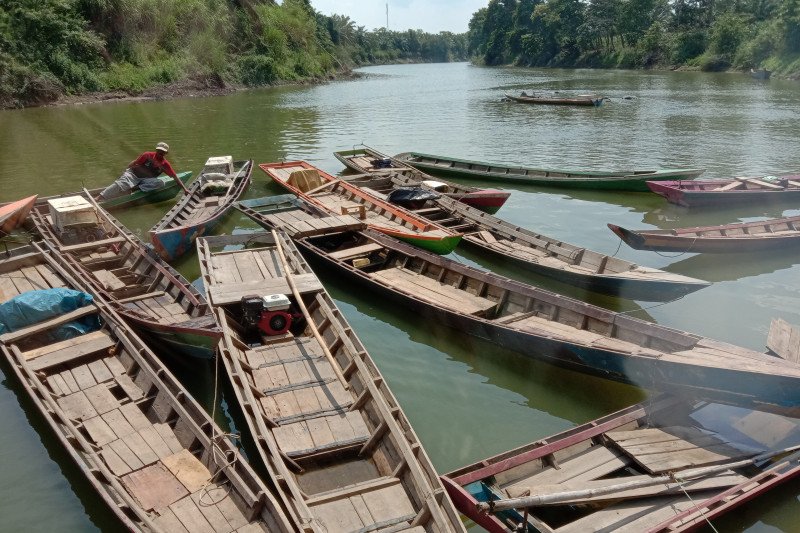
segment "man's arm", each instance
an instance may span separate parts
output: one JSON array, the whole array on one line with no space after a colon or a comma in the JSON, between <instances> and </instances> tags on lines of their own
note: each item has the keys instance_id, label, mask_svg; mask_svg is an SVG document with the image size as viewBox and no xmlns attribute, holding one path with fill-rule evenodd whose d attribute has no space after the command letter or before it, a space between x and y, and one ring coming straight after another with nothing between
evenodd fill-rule
<instances>
[{"instance_id":1,"label":"man's arm","mask_svg":"<svg viewBox=\"0 0 800 533\"><path fill-rule=\"evenodd\" d=\"M178 183L185 193L189 192L187 188L179 178L173 169L170 163L164 158L162 166L164 173L171 177Z\"/></svg>"}]
</instances>

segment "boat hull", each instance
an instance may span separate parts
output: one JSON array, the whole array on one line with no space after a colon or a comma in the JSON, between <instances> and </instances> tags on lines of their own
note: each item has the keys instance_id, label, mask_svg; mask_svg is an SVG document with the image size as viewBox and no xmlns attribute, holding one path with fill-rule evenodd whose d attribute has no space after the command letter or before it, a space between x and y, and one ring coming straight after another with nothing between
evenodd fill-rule
<instances>
[{"instance_id":1,"label":"boat hull","mask_svg":"<svg viewBox=\"0 0 800 533\"><path fill-rule=\"evenodd\" d=\"M651 191L665 198L668 202L685 207L723 207L746 204L757 205L792 204L800 201L800 189L768 190L731 190L725 191L699 190L698 186L708 184L708 181L684 185L679 182L653 182L647 181L647 185ZM728 180L719 180L719 186L726 184Z\"/></svg>"},{"instance_id":2,"label":"boat hull","mask_svg":"<svg viewBox=\"0 0 800 533\"><path fill-rule=\"evenodd\" d=\"M559 339L518 330L471 315L457 313L421 300L382 284L376 283L366 276L344 267L336 261L320 253L302 239L297 241L297 245L309 261L334 269L343 277L376 293L382 300L405 306L435 324L446 326L530 357L567 369L653 390L680 390L683 394L705 398L712 398L742 406L777 412L790 416L800 416L800 379L753 372L744 372L663 361L657 358L634 357L630 354L597 347L590 348Z\"/></svg>"},{"instance_id":3,"label":"boat hull","mask_svg":"<svg viewBox=\"0 0 800 533\"><path fill-rule=\"evenodd\" d=\"M419 170L433 175L465 179L476 179L547 187L594 190L608 190L638 192L648 192L647 181L659 181L690 180L700 175L704 171L699 169L668 169L656 171L606 171L586 172L557 169L541 169L518 167L511 167L474 161L446 158L410 152L393 156L397 159Z\"/></svg>"},{"instance_id":4,"label":"boat hull","mask_svg":"<svg viewBox=\"0 0 800 533\"><path fill-rule=\"evenodd\" d=\"M759 252L792 248L800 246L800 231L792 235L781 235L777 234L761 236L751 236L743 235L732 237L723 237L697 236L696 234L682 235L666 230L658 231L634 231L612 224L608 224L609 228L627 244L632 248L640 250L689 253L740 253ZM724 231L726 228L741 227L753 224L738 224L718 227ZM791 217L799 221L800 217Z\"/></svg>"},{"instance_id":5,"label":"boat hull","mask_svg":"<svg viewBox=\"0 0 800 533\"><path fill-rule=\"evenodd\" d=\"M459 201L489 214L496 214L503 205L510 194L498 191L486 190L478 192L465 194L456 198Z\"/></svg>"},{"instance_id":6,"label":"boat hull","mask_svg":"<svg viewBox=\"0 0 800 533\"><path fill-rule=\"evenodd\" d=\"M8 233L20 225L28 215L39 195L34 195L15 202L10 203L0 208L0 236Z\"/></svg>"},{"instance_id":7,"label":"boat hull","mask_svg":"<svg viewBox=\"0 0 800 533\"><path fill-rule=\"evenodd\" d=\"M506 94L506 98L515 102L538 105L580 106L587 107L596 107L602 105L603 98L566 98L514 96Z\"/></svg>"},{"instance_id":8,"label":"boat hull","mask_svg":"<svg viewBox=\"0 0 800 533\"><path fill-rule=\"evenodd\" d=\"M165 186L155 190L145 192L138 189L131 194L103 201L99 205L107 210L121 209L144 204L157 203L169 200L175 197L182 189L173 179L162 174L158 179L165 183ZM186 185L192 175L191 171L178 173L178 178ZM97 190L98 194L102 189Z\"/></svg>"},{"instance_id":9,"label":"boat hull","mask_svg":"<svg viewBox=\"0 0 800 533\"><path fill-rule=\"evenodd\" d=\"M491 247L483 245L475 239L462 239L462 243L466 246L493 256L500 257L518 266L536 274L548 277L575 287L598 293L632 300L649 301L670 301L709 286L709 283L698 280L696 282L649 279L636 279L622 276L604 275L587 275L583 273L564 269L555 269L544 265L538 262L530 261L507 254L501 255Z\"/></svg>"}]
</instances>

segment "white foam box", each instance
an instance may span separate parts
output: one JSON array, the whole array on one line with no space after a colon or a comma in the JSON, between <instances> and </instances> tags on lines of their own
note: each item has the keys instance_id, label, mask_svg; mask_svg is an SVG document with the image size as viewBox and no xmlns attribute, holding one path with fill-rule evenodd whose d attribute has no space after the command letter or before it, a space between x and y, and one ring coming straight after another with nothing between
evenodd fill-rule
<instances>
[{"instance_id":1,"label":"white foam box","mask_svg":"<svg viewBox=\"0 0 800 533\"><path fill-rule=\"evenodd\" d=\"M206 173L214 173L233 174L233 160L232 156L220 156L218 157L211 157L205 163L203 171Z\"/></svg>"},{"instance_id":2,"label":"white foam box","mask_svg":"<svg viewBox=\"0 0 800 533\"><path fill-rule=\"evenodd\" d=\"M48 201L50 214L53 225L58 232L62 232L66 228L72 226L98 225L99 221L93 206L84 198L80 196L72 196L70 197L57 198Z\"/></svg>"}]
</instances>

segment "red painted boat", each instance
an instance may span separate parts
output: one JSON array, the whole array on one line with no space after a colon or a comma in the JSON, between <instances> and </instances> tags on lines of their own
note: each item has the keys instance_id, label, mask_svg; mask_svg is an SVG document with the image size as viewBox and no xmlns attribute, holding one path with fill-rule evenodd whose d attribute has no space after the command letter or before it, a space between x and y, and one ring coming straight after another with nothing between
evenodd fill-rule
<instances>
[{"instance_id":1,"label":"red painted boat","mask_svg":"<svg viewBox=\"0 0 800 533\"><path fill-rule=\"evenodd\" d=\"M793 202L800 202L800 173L791 175L754 177L738 177L730 179L716 180L668 181L647 181L646 184L651 191L664 197L671 203L688 207L703 206L710 207L717 206L721 207L737 204L763 204Z\"/></svg>"},{"instance_id":2,"label":"red painted boat","mask_svg":"<svg viewBox=\"0 0 800 533\"><path fill-rule=\"evenodd\" d=\"M304 161L294 161L279 163L263 163L259 166L273 181L304 200L315 206L335 215L351 214L364 221L372 229L441 255L446 255L453 251L462 237L460 233L450 230L436 223L425 220L403 208L392 204L373 195L352 184L332 176Z\"/></svg>"},{"instance_id":3,"label":"red painted boat","mask_svg":"<svg viewBox=\"0 0 800 533\"><path fill-rule=\"evenodd\" d=\"M408 181L412 181L418 186L436 191L446 196L491 214L496 213L512 193L495 189L483 189L459 184L438 178L434 178L418 169L367 146L356 149L333 152L334 156L347 167L359 173L383 175L389 176L399 174Z\"/></svg>"},{"instance_id":4,"label":"red painted boat","mask_svg":"<svg viewBox=\"0 0 800 533\"><path fill-rule=\"evenodd\" d=\"M39 195L34 195L8 204L0 207L0 236L8 233L12 230L20 225L28 215L36 200Z\"/></svg>"},{"instance_id":5,"label":"red painted boat","mask_svg":"<svg viewBox=\"0 0 800 533\"><path fill-rule=\"evenodd\" d=\"M800 421L766 413L663 395L574 428L475 463L442 476L442 482L459 510L491 533L506 533L510 531L571 533L589 531L672 533L692 530L800 474Z\"/></svg>"}]
</instances>

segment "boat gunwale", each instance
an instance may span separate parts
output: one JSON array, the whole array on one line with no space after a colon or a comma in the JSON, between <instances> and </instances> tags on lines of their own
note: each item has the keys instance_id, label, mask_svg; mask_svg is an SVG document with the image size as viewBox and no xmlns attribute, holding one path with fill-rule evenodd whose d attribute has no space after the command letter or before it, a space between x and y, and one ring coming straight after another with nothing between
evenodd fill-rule
<instances>
[{"instance_id":1,"label":"boat gunwale","mask_svg":"<svg viewBox=\"0 0 800 533\"><path fill-rule=\"evenodd\" d=\"M321 284L309 308L310 316L325 307L327 312L320 311L324 322L338 322L338 331L332 339L324 338L328 350L341 340L343 353L351 361L345 366L334 356L342 372L352 366L347 378L349 384L356 380L361 386L361 392L352 396L357 403L367 393L367 402L375 402L374 413L380 421L370 431L371 439L384 423L387 429L377 442L389 441L397 451L400 461L410 473L413 483L404 490L414 493L409 499L416 509L417 516L427 508L431 521L444 531L464 531L455 509L448 499L437 498L436 493L445 492L438 475L406 415L368 351L324 287ZM279 472L290 487L293 501L281 490L281 496L289 507L296 511L302 527L302 515L313 516L296 481L292 484L292 477L275 437L262 420L263 412L248 386L231 379L232 384L241 405L251 405L250 409L243 409L263 463L274 477ZM273 232L259 232L230 236L201 237L197 239L198 255L201 261L201 272L207 292L215 285L210 275L214 254L212 247L243 244L258 239L277 237L285 251L287 261L299 271L316 276L291 239L278 229ZM214 305L213 309L225 334L221 342L226 347L222 352L226 368L232 377L231 365L237 373L244 372L234 356L236 349L225 305ZM392 476L404 484L401 471ZM257 443L266 442L266 449ZM366 411L362 405L357 412ZM263 250L259 247L250 250Z\"/></svg>"},{"instance_id":2,"label":"boat gunwale","mask_svg":"<svg viewBox=\"0 0 800 533\"><path fill-rule=\"evenodd\" d=\"M77 274L52 251L35 242L27 247L35 251L11 259L35 259L44 264L69 287L90 293L94 300L86 305L94 307L97 315L104 321L100 331L107 331L110 337L123 346L126 354L138 369L136 373L145 372L149 384L165 395L178 420L183 422L204 451L211 450L209 464L221 467L217 474L224 471L224 476L247 508L242 509L244 514L255 509L254 517L268 511L274 520L287 533L291 531L280 507L271 492L250 467L240 452L174 375L133 331L102 296L92 290L89 284L79 282ZM20 353L15 340L9 343L0 342L0 349L27 395L69 456L109 509L131 531L161 531L152 522L147 512L121 484L86 437L82 436L86 444L74 436L80 426L45 405L45 398L52 395L43 384L33 378L33 374L19 358ZM221 464L213 448L217 447L226 462L232 454L237 460ZM216 435L223 438L215 439L213 430L210 436L203 428L209 424L216 429ZM123 510L126 506L142 523L136 522ZM9 259L0 259L1 266ZM185 451L190 447L182 445Z\"/></svg>"}]
</instances>

